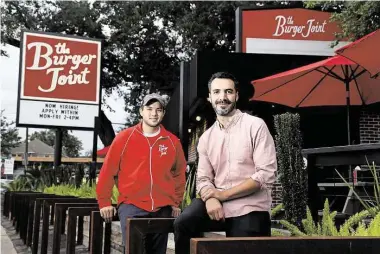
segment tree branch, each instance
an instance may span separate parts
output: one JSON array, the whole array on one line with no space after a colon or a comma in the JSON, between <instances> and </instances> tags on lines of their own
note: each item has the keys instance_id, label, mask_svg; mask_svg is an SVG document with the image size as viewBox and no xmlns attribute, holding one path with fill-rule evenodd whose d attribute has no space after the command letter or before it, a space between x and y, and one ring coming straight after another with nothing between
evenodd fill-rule
<instances>
[{"instance_id":1,"label":"tree branch","mask_svg":"<svg viewBox=\"0 0 380 254\"><path fill-rule=\"evenodd\" d=\"M23 14L22 10L20 9L19 4L17 1L10 1L9 4L14 7L21 20L23 21L25 28L29 29L30 31L31 27L28 24L28 22L26 18Z\"/></svg>"}]
</instances>

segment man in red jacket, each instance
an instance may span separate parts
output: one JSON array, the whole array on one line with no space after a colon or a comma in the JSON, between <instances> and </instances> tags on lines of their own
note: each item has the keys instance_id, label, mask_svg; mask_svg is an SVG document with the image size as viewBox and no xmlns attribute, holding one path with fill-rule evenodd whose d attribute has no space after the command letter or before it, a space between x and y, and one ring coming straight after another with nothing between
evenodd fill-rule
<instances>
[{"instance_id":1,"label":"man in red jacket","mask_svg":"<svg viewBox=\"0 0 380 254\"><path fill-rule=\"evenodd\" d=\"M158 94L149 94L144 99L140 111L142 122L119 133L115 138L108 152L101 170L96 188L97 196L101 215L107 222L111 221L117 210L111 204L112 189L115 183L114 177L118 177L117 186L119 192L118 203L118 212L122 230L123 241L125 244L127 218L142 217L177 217L180 213L179 206L183 197L185 181L186 162L181 144L178 138L167 130L160 124L165 114L166 100ZM145 247L148 253L166 254L168 234L148 234L145 239Z\"/></svg>"}]
</instances>

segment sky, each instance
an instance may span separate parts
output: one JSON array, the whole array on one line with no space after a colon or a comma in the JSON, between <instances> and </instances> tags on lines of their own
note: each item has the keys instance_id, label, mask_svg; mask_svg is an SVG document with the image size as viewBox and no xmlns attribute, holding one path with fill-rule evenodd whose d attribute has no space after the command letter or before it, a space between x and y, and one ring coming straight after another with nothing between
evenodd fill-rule
<instances>
[{"instance_id":1,"label":"sky","mask_svg":"<svg viewBox=\"0 0 380 254\"><path fill-rule=\"evenodd\" d=\"M9 57L1 56L0 63L0 75L1 99L0 97L1 110L5 109L4 114L9 120L16 120L18 86L19 70L19 55L20 49L9 45L0 45L7 53ZM123 98L119 98L115 91L109 98L106 98L106 104L110 106L116 112L112 112L104 107L102 107L106 115L112 123L125 123L126 115L124 108L125 104ZM93 131L72 131L72 134L78 138L83 144L83 150L81 151L82 155L87 151L92 150L93 142ZM26 136L26 128L19 128L19 135L24 141ZM29 135L36 131L46 130L44 129L37 129L29 128ZM98 139L98 150L104 147L99 138ZM115 130L121 127L119 126L121 125L115 124L113 126Z\"/></svg>"}]
</instances>

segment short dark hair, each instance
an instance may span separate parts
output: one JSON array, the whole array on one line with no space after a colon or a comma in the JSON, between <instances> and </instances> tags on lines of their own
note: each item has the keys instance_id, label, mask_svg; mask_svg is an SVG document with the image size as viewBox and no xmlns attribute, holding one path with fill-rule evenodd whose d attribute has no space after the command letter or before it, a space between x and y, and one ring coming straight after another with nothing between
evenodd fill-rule
<instances>
[{"instance_id":1,"label":"short dark hair","mask_svg":"<svg viewBox=\"0 0 380 254\"><path fill-rule=\"evenodd\" d=\"M233 81L234 82L235 90L238 91L239 89L239 83L237 79L230 73L226 72L218 72L213 74L208 82L208 90L211 91L211 84L213 80L218 78L221 79L229 79Z\"/></svg>"}]
</instances>

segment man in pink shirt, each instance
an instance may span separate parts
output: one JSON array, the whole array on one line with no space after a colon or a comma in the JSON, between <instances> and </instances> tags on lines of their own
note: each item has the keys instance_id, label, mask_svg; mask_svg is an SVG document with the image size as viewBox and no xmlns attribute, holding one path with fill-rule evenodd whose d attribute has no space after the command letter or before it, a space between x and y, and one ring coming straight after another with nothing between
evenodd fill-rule
<instances>
[{"instance_id":1,"label":"man in pink shirt","mask_svg":"<svg viewBox=\"0 0 380 254\"><path fill-rule=\"evenodd\" d=\"M212 105L217 116L217 120L200 138L198 146L199 161L197 172L197 193L202 197L193 201L174 222L175 242L175 253L180 254L188 254L190 247L190 238L198 237L213 224L226 231L226 237L270 236L271 232L270 212L271 204L271 188L274 181L277 168L275 145L272 137L265 123L262 119L243 113L235 107L239 97L236 79L229 73L219 72L213 74L208 84L209 92L209 101Z\"/></svg>"}]
</instances>

